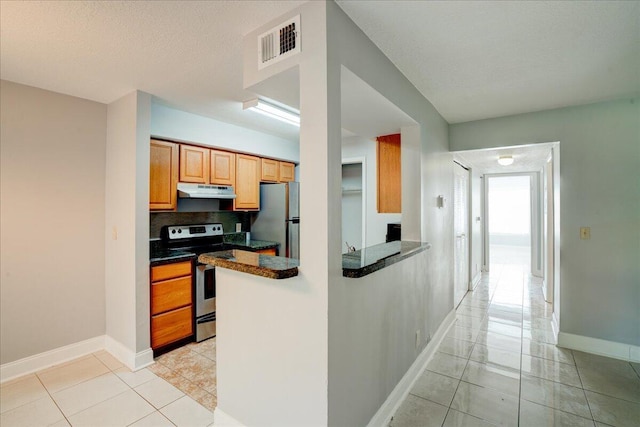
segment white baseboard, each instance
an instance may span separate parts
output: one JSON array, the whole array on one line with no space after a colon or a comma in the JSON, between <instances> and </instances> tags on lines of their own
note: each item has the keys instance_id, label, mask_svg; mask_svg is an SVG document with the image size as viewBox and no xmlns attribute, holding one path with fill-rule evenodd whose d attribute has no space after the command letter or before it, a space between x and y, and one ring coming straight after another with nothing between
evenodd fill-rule
<instances>
[{"instance_id":1,"label":"white baseboard","mask_svg":"<svg viewBox=\"0 0 640 427\"><path fill-rule=\"evenodd\" d=\"M214 426L237 427L244 427L244 424L241 423L234 418L227 414L218 407L216 407L214 411Z\"/></svg>"},{"instance_id":2,"label":"white baseboard","mask_svg":"<svg viewBox=\"0 0 640 427\"><path fill-rule=\"evenodd\" d=\"M445 318L432 339L416 359L376 413L368 423L368 427L384 427L388 426L392 416L407 396L431 359L439 345L455 322L455 310L452 310Z\"/></svg>"},{"instance_id":3,"label":"white baseboard","mask_svg":"<svg viewBox=\"0 0 640 427\"><path fill-rule=\"evenodd\" d=\"M154 363L152 350L150 348L141 352L133 353L120 343L109 336L103 335L54 349L18 360L0 365L0 384L12 379L35 372L102 350L106 350L133 371L141 369Z\"/></svg>"},{"instance_id":4,"label":"white baseboard","mask_svg":"<svg viewBox=\"0 0 640 427\"><path fill-rule=\"evenodd\" d=\"M137 371L154 363L152 350L150 348L141 352L135 353L118 341L107 335L105 338L104 348L115 357L123 363L130 369L133 371Z\"/></svg>"},{"instance_id":5,"label":"white baseboard","mask_svg":"<svg viewBox=\"0 0 640 427\"><path fill-rule=\"evenodd\" d=\"M105 335L86 340L61 347L11 362L0 365L0 382L3 383L17 377L25 375L87 355L105 348Z\"/></svg>"},{"instance_id":6,"label":"white baseboard","mask_svg":"<svg viewBox=\"0 0 640 427\"><path fill-rule=\"evenodd\" d=\"M562 332L558 333L558 346L581 351L628 361L640 362L640 346L638 346L610 341L589 337Z\"/></svg>"}]
</instances>

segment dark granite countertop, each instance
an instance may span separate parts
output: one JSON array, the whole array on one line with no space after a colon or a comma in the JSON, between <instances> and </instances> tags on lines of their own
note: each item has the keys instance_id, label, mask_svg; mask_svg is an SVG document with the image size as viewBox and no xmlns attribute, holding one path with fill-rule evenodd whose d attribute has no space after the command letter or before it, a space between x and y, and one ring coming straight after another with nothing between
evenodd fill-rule
<instances>
[{"instance_id":1,"label":"dark granite countertop","mask_svg":"<svg viewBox=\"0 0 640 427\"><path fill-rule=\"evenodd\" d=\"M250 240L249 245L250 248L254 250L261 250L265 249L278 248L279 244L279 243L275 242L259 240Z\"/></svg>"},{"instance_id":2,"label":"dark granite countertop","mask_svg":"<svg viewBox=\"0 0 640 427\"><path fill-rule=\"evenodd\" d=\"M347 253L342 255L343 276L351 278L359 278L367 275L419 253L431 247L430 243L422 242L396 241L371 246L354 252Z\"/></svg>"},{"instance_id":3,"label":"dark granite countertop","mask_svg":"<svg viewBox=\"0 0 640 427\"><path fill-rule=\"evenodd\" d=\"M242 249L243 247L247 247L253 250L258 250L274 248L278 248L279 244L278 242L259 240L250 240L248 246L246 243L246 232L238 232L234 233L228 233L224 235L224 242L236 246L236 249Z\"/></svg>"},{"instance_id":4,"label":"dark granite countertop","mask_svg":"<svg viewBox=\"0 0 640 427\"><path fill-rule=\"evenodd\" d=\"M191 252L185 251L179 251L164 249L156 249L152 248L150 255L150 264L153 266L176 262L179 262L188 260L192 260L196 258L196 254Z\"/></svg>"},{"instance_id":5,"label":"dark granite countertop","mask_svg":"<svg viewBox=\"0 0 640 427\"><path fill-rule=\"evenodd\" d=\"M152 240L150 243L150 264L153 266L194 259L198 256L193 252L177 250L171 250L163 247L160 240ZM225 234L225 242L228 249L246 249L250 251L254 251L279 247L279 243L270 241L256 240L250 240L248 246L245 242L245 233L232 233L233 238L227 239ZM238 235L238 238L234 238L234 235ZM239 238L241 235L242 239Z\"/></svg>"},{"instance_id":6,"label":"dark granite countertop","mask_svg":"<svg viewBox=\"0 0 640 427\"><path fill-rule=\"evenodd\" d=\"M247 251L235 249L225 251L213 252L200 255L198 259L199 262L264 277L275 279L283 279L293 277L298 275L299 260L282 257L265 255Z\"/></svg>"}]
</instances>

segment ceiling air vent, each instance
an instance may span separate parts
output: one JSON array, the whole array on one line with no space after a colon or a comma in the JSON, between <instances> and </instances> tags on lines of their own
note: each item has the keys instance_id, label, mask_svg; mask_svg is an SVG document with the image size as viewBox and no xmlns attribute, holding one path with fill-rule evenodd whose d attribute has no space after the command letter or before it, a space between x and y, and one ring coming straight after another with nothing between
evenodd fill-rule
<instances>
[{"instance_id":1,"label":"ceiling air vent","mask_svg":"<svg viewBox=\"0 0 640 427\"><path fill-rule=\"evenodd\" d=\"M300 15L297 15L284 23L262 34L258 38L258 68L260 69L284 59L300 52Z\"/></svg>"}]
</instances>

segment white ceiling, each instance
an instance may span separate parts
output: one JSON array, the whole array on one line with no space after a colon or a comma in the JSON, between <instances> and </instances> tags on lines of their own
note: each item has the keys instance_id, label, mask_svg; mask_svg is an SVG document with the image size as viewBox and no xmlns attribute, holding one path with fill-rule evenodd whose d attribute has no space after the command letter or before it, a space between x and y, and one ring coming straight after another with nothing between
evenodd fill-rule
<instances>
[{"instance_id":1,"label":"white ceiling","mask_svg":"<svg viewBox=\"0 0 640 427\"><path fill-rule=\"evenodd\" d=\"M166 104L191 112L297 140L298 128L243 110L241 103L255 96L243 90L242 37L256 28L298 6L305 1L261 1L1 1L0 6L0 74L3 79L109 104L136 89L150 93Z\"/></svg>"},{"instance_id":2,"label":"white ceiling","mask_svg":"<svg viewBox=\"0 0 640 427\"><path fill-rule=\"evenodd\" d=\"M640 2L501 2L339 1L337 2L451 123L640 94ZM253 96L242 88L242 37L250 31L300 5L303 1L1 1L0 6L0 77L8 80L105 103L111 102L136 89L150 93L162 102L184 110L297 140L298 129L242 110L241 102Z\"/></svg>"},{"instance_id":3,"label":"white ceiling","mask_svg":"<svg viewBox=\"0 0 640 427\"><path fill-rule=\"evenodd\" d=\"M640 93L640 1L630 1L355 1L337 0L338 4L450 123L455 123L593 102Z\"/></svg>"}]
</instances>

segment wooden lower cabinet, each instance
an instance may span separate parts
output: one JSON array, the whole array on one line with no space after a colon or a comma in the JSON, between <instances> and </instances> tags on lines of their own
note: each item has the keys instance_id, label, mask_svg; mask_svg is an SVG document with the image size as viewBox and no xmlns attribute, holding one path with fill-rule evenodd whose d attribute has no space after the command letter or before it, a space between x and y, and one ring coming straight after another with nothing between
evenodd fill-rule
<instances>
[{"instance_id":1,"label":"wooden lower cabinet","mask_svg":"<svg viewBox=\"0 0 640 427\"><path fill-rule=\"evenodd\" d=\"M155 349L187 337L193 334L193 316L192 305L151 317L151 347Z\"/></svg>"},{"instance_id":2,"label":"wooden lower cabinet","mask_svg":"<svg viewBox=\"0 0 640 427\"><path fill-rule=\"evenodd\" d=\"M150 311L151 319L151 346L154 350L183 339L193 336L194 332L193 273L192 261L186 261L151 267Z\"/></svg>"}]
</instances>

